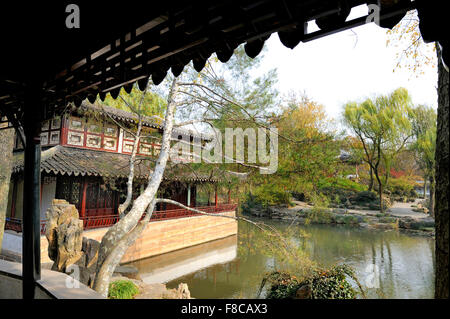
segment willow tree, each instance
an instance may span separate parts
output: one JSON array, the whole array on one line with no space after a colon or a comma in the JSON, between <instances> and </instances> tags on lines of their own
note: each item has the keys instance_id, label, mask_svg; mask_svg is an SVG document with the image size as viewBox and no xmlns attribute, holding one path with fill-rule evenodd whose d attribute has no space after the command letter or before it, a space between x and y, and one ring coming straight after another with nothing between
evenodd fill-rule
<instances>
[{"instance_id":1,"label":"willow tree","mask_svg":"<svg viewBox=\"0 0 450 319\"><path fill-rule=\"evenodd\" d=\"M347 103L344 107L343 118L345 123L352 131L361 142L364 153L364 160L369 166L375 176L378 186L380 212L384 213L383 200L383 192L389 180L390 174L390 170L392 163L401 151L407 147L412 135L411 125L410 121L411 115L411 99L407 90L400 87L387 96L382 95L372 99L368 99L361 103L353 102Z\"/></svg>"},{"instance_id":2,"label":"willow tree","mask_svg":"<svg viewBox=\"0 0 450 319\"><path fill-rule=\"evenodd\" d=\"M429 211L433 216L434 208L435 171L436 134L437 132L437 114L433 108L420 105L413 109L412 131L415 139L410 148L414 151L418 163L424 174L424 194L426 197L426 186L428 180L429 182L430 197L429 204Z\"/></svg>"}]
</instances>

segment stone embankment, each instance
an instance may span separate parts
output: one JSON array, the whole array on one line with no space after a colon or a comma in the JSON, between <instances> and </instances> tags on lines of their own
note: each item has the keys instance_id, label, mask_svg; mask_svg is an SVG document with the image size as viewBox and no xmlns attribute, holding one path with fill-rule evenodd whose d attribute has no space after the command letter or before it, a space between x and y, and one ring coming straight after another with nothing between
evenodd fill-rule
<instances>
[{"instance_id":1,"label":"stone embankment","mask_svg":"<svg viewBox=\"0 0 450 319\"><path fill-rule=\"evenodd\" d=\"M395 203L387 210L385 214L380 214L379 210L370 210L337 208L317 209L303 202L294 201L295 206L289 207L285 207L273 206L266 209L250 209L249 213L253 216L289 222L295 224L338 224L349 225L371 229L399 229L414 234L434 236L434 219L428 215L414 209L416 203Z\"/></svg>"}]
</instances>

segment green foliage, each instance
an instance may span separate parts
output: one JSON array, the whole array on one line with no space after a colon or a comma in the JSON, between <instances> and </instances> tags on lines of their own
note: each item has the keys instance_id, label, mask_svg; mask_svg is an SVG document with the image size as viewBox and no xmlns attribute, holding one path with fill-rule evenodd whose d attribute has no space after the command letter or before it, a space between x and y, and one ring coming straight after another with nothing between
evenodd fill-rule
<instances>
[{"instance_id":1,"label":"green foliage","mask_svg":"<svg viewBox=\"0 0 450 319\"><path fill-rule=\"evenodd\" d=\"M425 179L429 179L434 184L435 159L437 126L437 115L434 109L421 105L413 109L413 116L412 126L415 139L414 143L411 146L411 150L414 151L419 167L423 170Z\"/></svg>"},{"instance_id":2,"label":"green foliage","mask_svg":"<svg viewBox=\"0 0 450 319\"><path fill-rule=\"evenodd\" d=\"M135 295L139 294L139 289L137 285L136 285L132 282L128 280L119 280L113 282L109 284L109 287L108 298L113 299L133 299Z\"/></svg>"},{"instance_id":3,"label":"green foliage","mask_svg":"<svg viewBox=\"0 0 450 319\"><path fill-rule=\"evenodd\" d=\"M241 204L241 209L243 213L250 213L251 210L254 209L262 210L266 208L266 206L264 206L264 202L257 196L256 196L251 193L245 194L245 198Z\"/></svg>"},{"instance_id":4,"label":"green foliage","mask_svg":"<svg viewBox=\"0 0 450 319\"><path fill-rule=\"evenodd\" d=\"M261 288L268 282L272 285L271 286L266 297L268 299L290 299L294 298L315 299L356 299L357 293L349 283L349 279L354 279L360 287L352 268L346 265L340 265L327 269L315 269L312 274L304 278L300 279L286 272L273 272L267 275L263 280ZM364 292L362 291L364 297Z\"/></svg>"},{"instance_id":5,"label":"green foliage","mask_svg":"<svg viewBox=\"0 0 450 319\"><path fill-rule=\"evenodd\" d=\"M359 224L359 221L357 217L356 216L348 215L337 215L335 218L335 222L338 224L352 225L356 225Z\"/></svg>"},{"instance_id":6,"label":"green foliage","mask_svg":"<svg viewBox=\"0 0 450 319\"><path fill-rule=\"evenodd\" d=\"M364 191L357 193L355 197L355 202L358 203L362 203L375 201L377 198L376 193L372 191Z\"/></svg>"},{"instance_id":7,"label":"green foliage","mask_svg":"<svg viewBox=\"0 0 450 319\"><path fill-rule=\"evenodd\" d=\"M389 216L381 216L378 220L378 222L382 223L393 224L397 224L398 222L398 218Z\"/></svg>"},{"instance_id":8,"label":"green foliage","mask_svg":"<svg viewBox=\"0 0 450 319\"><path fill-rule=\"evenodd\" d=\"M165 112L167 103L161 96L154 92L147 90L146 94L143 101L142 106L140 110L136 109L132 109L128 106L135 108L140 104L142 93L139 89L135 83L129 95L122 87L120 93L120 97L114 100L108 93L103 103L99 99L95 102L106 105L129 112L138 113L147 116L151 116L155 115L163 117Z\"/></svg>"},{"instance_id":9,"label":"green foliage","mask_svg":"<svg viewBox=\"0 0 450 319\"><path fill-rule=\"evenodd\" d=\"M345 178L339 177L331 177L320 180L318 185L320 190L321 189L328 188L338 189L340 188L346 190L350 190L360 192L367 190L367 186Z\"/></svg>"},{"instance_id":10,"label":"green foliage","mask_svg":"<svg viewBox=\"0 0 450 319\"><path fill-rule=\"evenodd\" d=\"M306 211L303 215L304 218L305 216L305 224L313 223L316 224L328 224L335 223L336 221L334 217L334 214L330 212L325 209L311 209L313 210Z\"/></svg>"},{"instance_id":11,"label":"green foliage","mask_svg":"<svg viewBox=\"0 0 450 319\"><path fill-rule=\"evenodd\" d=\"M278 188L278 185L274 184L266 184L264 183L253 188L252 191L253 200L259 202L262 207L266 208L272 205L287 205L290 203L291 193L283 189Z\"/></svg>"},{"instance_id":12,"label":"green foliage","mask_svg":"<svg viewBox=\"0 0 450 319\"><path fill-rule=\"evenodd\" d=\"M407 90L400 87L387 96L382 95L372 99L368 99L361 103L351 102L345 105L343 114L344 122L353 132L359 140L361 144L355 144L356 148L362 149L361 153L364 159L371 167L377 181L380 200L382 199L383 188L387 185L392 164L395 159L403 149L405 149L412 135L412 129L411 120L414 116L411 105L411 99ZM382 166L384 170L384 177L383 175Z\"/></svg>"},{"instance_id":13,"label":"green foliage","mask_svg":"<svg viewBox=\"0 0 450 319\"><path fill-rule=\"evenodd\" d=\"M417 184L416 182L406 177L402 176L402 177L391 179L389 183L387 188L391 193L394 196L417 197L417 193L415 192L414 188Z\"/></svg>"}]
</instances>

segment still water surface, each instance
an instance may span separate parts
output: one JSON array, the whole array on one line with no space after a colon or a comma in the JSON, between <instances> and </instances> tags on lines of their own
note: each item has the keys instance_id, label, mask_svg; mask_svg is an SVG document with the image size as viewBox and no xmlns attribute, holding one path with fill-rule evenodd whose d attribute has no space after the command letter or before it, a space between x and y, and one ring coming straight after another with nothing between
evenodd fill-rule
<instances>
[{"instance_id":1,"label":"still water surface","mask_svg":"<svg viewBox=\"0 0 450 319\"><path fill-rule=\"evenodd\" d=\"M369 298L434 298L434 238L407 235L396 231L380 231L340 226L316 225L308 226L295 226L293 234L304 232L309 236L297 242L309 253L310 258L326 266L345 263L353 267L359 280L363 286L379 283L379 288L372 288L367 290ZM255 247L259 247L258 242L265 239L261 237L255 227L244 222L239 222L239 231L238 235L131 263L139 269L141 278L148 283L162 282L172 289L182 282L187 283L192 296L196 298L256 298L259 287L264 274L278 266L278 261ZM289 226L285 223L264 221L282 230ZM375 280L379 273L379 281Z\"/></svg>"}]
</instances>

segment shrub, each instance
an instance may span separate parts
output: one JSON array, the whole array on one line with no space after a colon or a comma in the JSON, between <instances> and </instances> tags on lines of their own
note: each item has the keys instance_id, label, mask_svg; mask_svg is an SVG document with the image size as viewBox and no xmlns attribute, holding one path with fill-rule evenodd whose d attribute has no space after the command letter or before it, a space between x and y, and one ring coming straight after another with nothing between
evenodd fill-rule
<instances>
[{"instance_id":1,"label":"shrub","mask_svg":"<svg viewBox=\"0 0 450 319\"><path fill-rule=\"evenodd\" d=\"M403 176L402 177L389 179L390 180L387 186L387 190L389 190L393 196L398 197L417 197L417 194L413 187L416 186L416 182L409 180L407 177Z\"/></svg>"},{"instance_id":2,"label":"shrub","mask_svg":"<svg viewBox=\"0 0 450 319\"><path fill-rule=\"evenodd\" d=\"M355 216L347 215L349 216L336 216L336 223L340 224L353 225L359 224L359 219Z\"/></svg>"},{"instance_id":3,"label":"shrub","mask_svg":"<svg viewBox=\"0 0 450 319\"><path fill-rule=\"evenodd\" d=\"M267 275L263 280L260 288L260 292L268 280L271 286L266 297L268 299L290 299L294 298L315 299L352 299L356 298L357 293L352 287L348 280L350 278L356 281L364 297L365 295L361 287L354 274L353 269L346 265L338 265L326 270L320 269L313 271L311 275L301 280L285 272L274 272Z\"/></svg>"},{"instance_id":4,"label":"shrub","mask_svg":"<svg viewBox=\"0 0 450 319\"><path fill-rule=\"evenodd\" d=\"M319 181L318 185L320 189L328 188L335 189L340 189L352 191L357 192L363 191L367 189L367 186L361 184L351 180L345 178L339 177L332 177L334 178L329 178Z\"/></svg>"},{"instance_id":5,"label":"shrub","mask_svg":"<svg viewBox=\"0 0 450 319\"><path fill-rule=\"evenodd\" d=\"M273 205L290 204L291 193L272 184L264 184L253 189L252 193L247 195L243 202L249 201L249 205L257 205L254 207L261 207L266 208L269 206ZM243 210L245 211L246 206L242 206Z\"/></svg>"},{"instance_id":6,"label":"shrub","mask_svg":"<svg viewBox=\"0 0 450 319\"><path fill-rule=\"evenodd\" d=\"M353 200L357 203L364 203L373 202L378 200L378 197L376 193L372 191L361 191L363 192L358 192L355 196Z\"/></svg>"},{"instance_id":7,"label":"shrub","mask_svg":"<svg viewBox=\"0 0 450 319\"><path fill-rule=\"evenodd\" d=\"M126 280L119 280L111 283L110 282L109 289L108 298L113 299L133 299L135 295L139 294L139 289L137 285L136 286L133 282Z\"/></svg>"}]
</instances>

